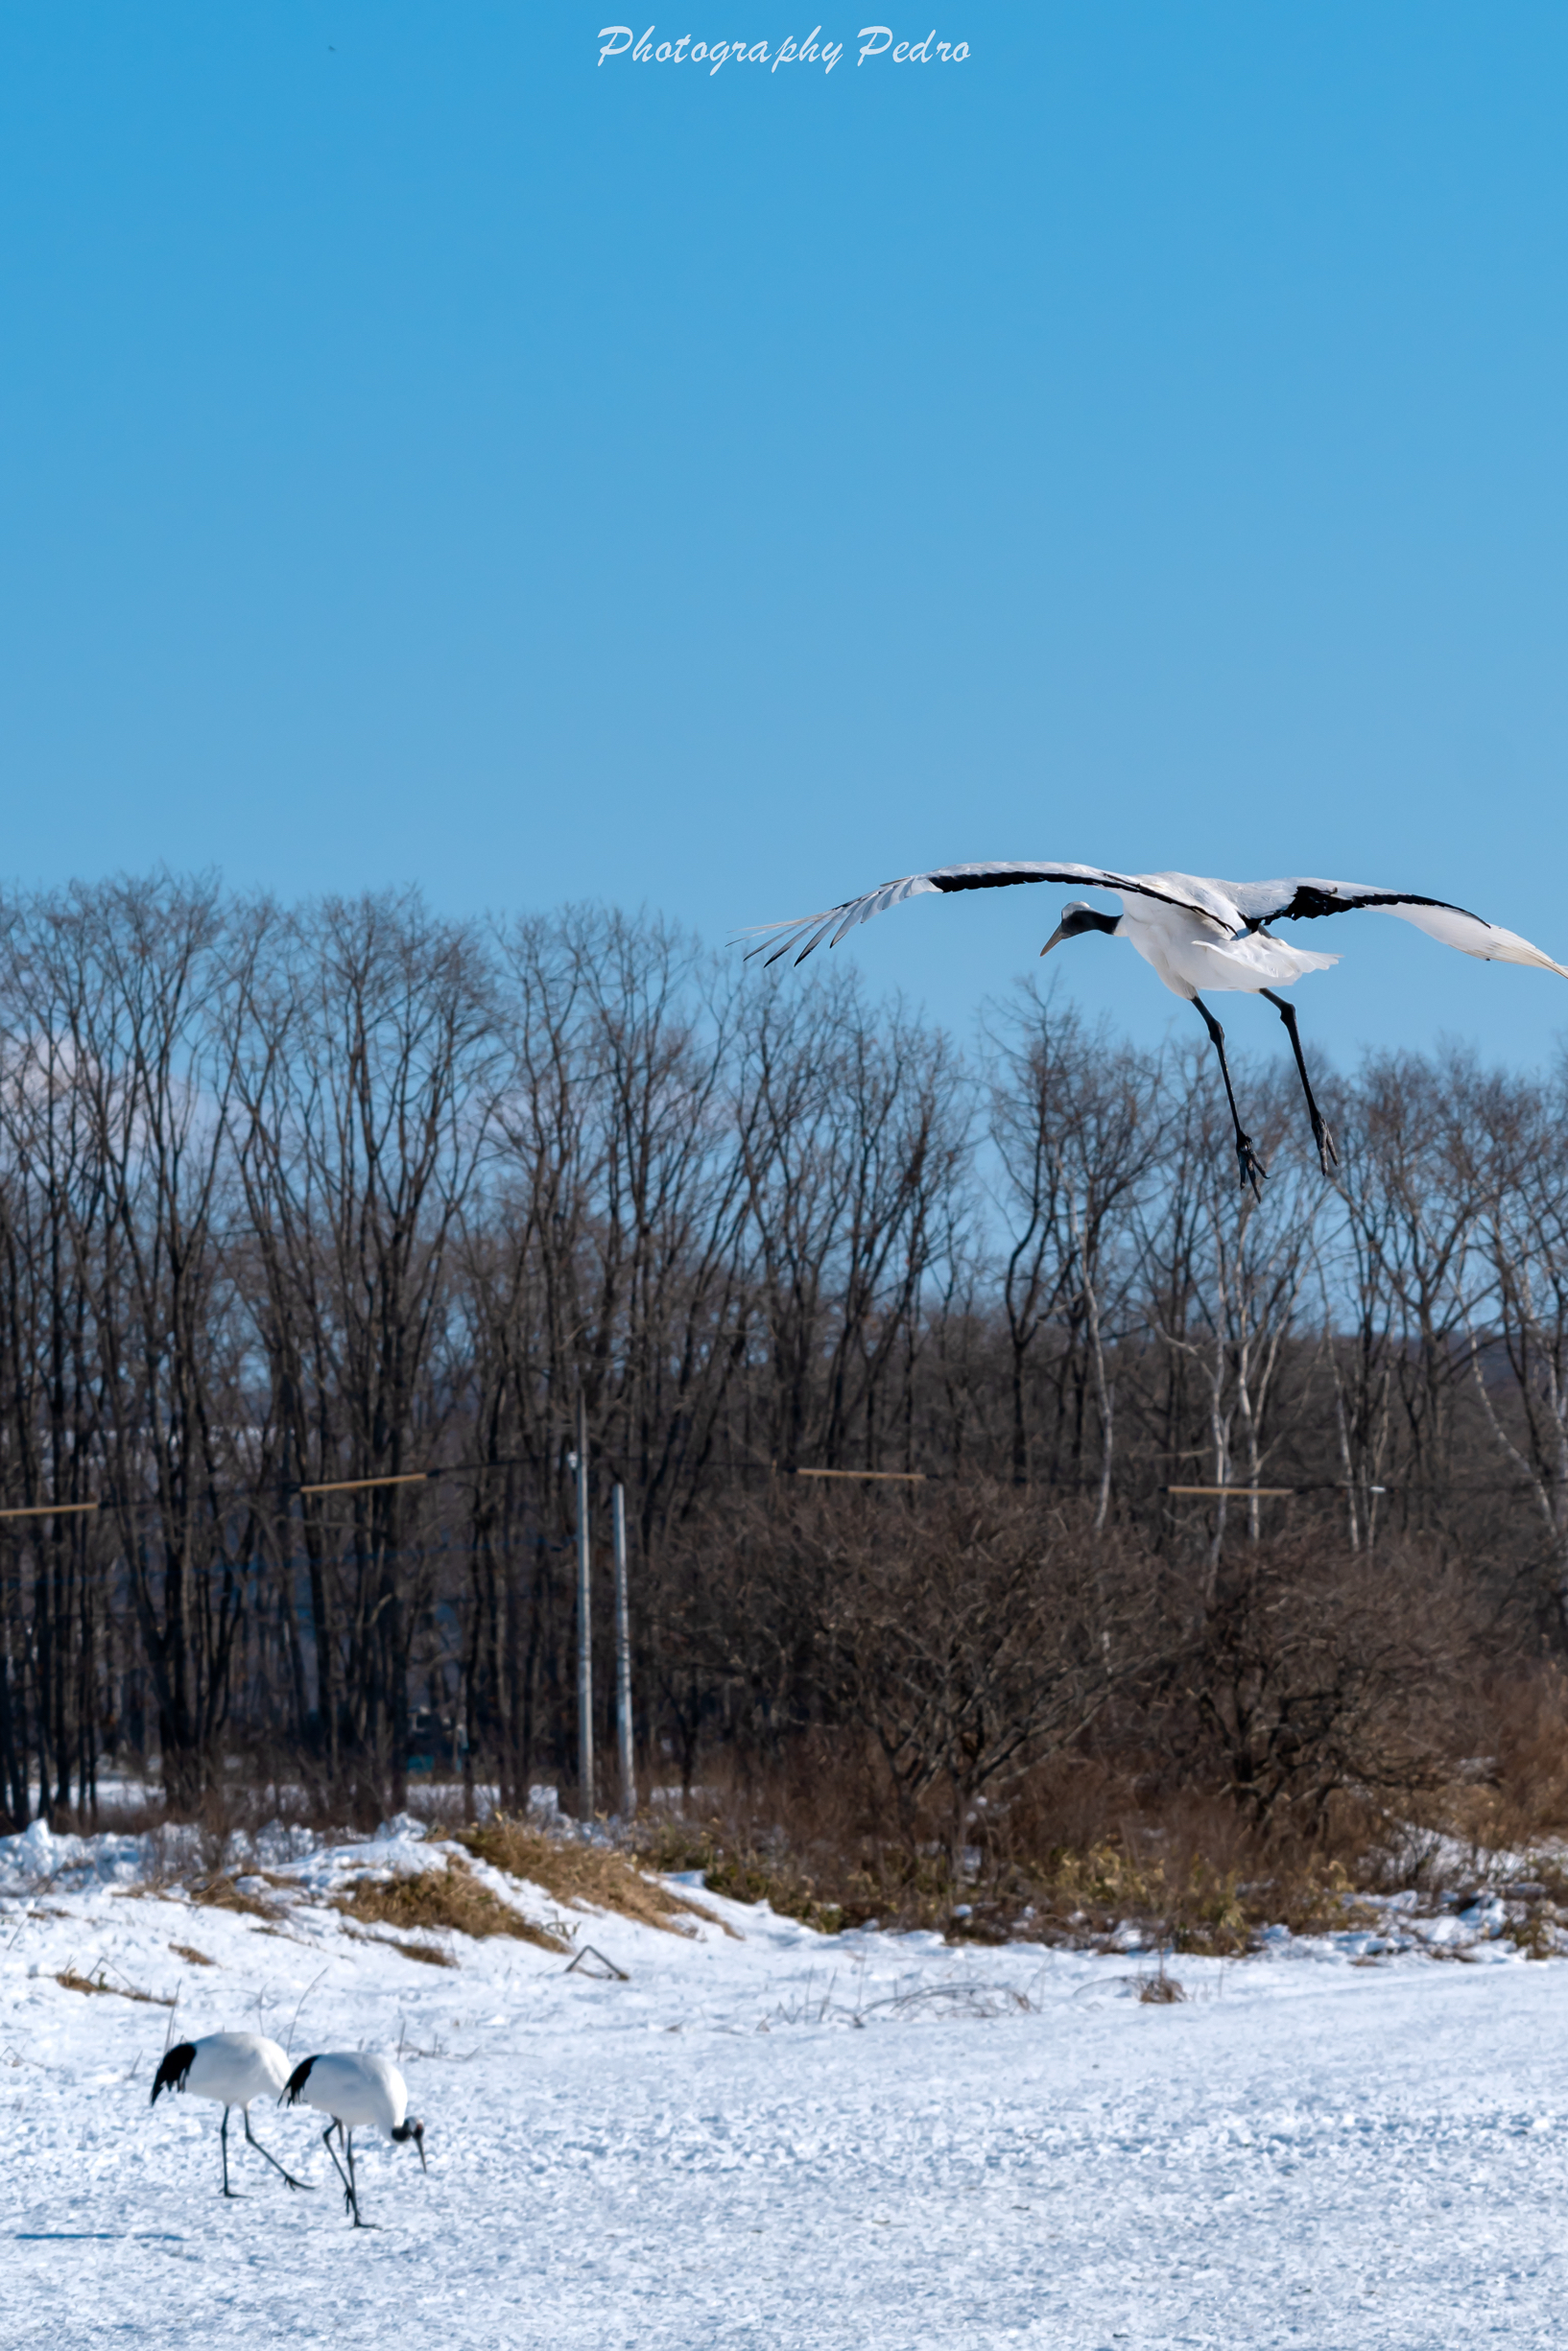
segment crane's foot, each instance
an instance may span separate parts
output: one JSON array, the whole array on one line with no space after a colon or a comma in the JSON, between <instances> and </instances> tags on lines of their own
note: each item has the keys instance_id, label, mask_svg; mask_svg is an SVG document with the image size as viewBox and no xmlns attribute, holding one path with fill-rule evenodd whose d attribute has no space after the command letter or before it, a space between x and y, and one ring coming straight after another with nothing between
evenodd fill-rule
<instances>
[{"instance_id":1,"label":"crane's foot","mask_svg":"<svg viewBox=\"0 0 1568 2351\"><path fill-rule=\"evenodd\" d=\"M314 2192L314 2183L304 2182L284 2171L280 2173L288 2186L293 2190L307 2192Z\"/></svg>"},{"instance_id":2,"label":"crane's foot","mask_svg":"<svg viewBox=\"0 0 1568 2351\"><path fill-rule=\"evenodd\" d=\"M233 2190L226 2184L221 2191L223 2197L231 2200L245 2200L241 2193Z\"/></svg>"},{"instance_id":3,"label":"crane's foot","mask_svg":"<svg viewBox=\"0 0 1568 2351\"><path fill-rule=\"evenodd\" d=\"M1331 1179L1338 1165L1338 1154L1333 1136L1325 1122L1319 1118L1314 1125L1315 1139L1319 1152L1321 1170L1324 1176Z\"/></svg>"},{"instance_id":4,"label":"crane's foot","mask_svg":"<svg viewBox=\"0 0 1568 2351\"><path fill-rule=\"evenodd\" d=\"M1260 1180L1267 1177L1267 1168L1257 1155L1249 1139L1246 1134L1238 1132L1236 1142L1241 1186L1245 1191L1249 1184L1256 1199L1261 1199Z\"/></svg>"}]
</instances>

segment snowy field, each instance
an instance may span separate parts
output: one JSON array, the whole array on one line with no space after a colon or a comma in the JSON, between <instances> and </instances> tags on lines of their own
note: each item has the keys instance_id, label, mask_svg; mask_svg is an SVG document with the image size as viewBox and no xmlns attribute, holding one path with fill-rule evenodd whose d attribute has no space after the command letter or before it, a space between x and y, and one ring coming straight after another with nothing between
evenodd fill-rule
<instances>
[{"instance_id":1,"label":"snowy field","mask_svg":"<svg viewBox=\"0 0 1568 2351\"><path fill-rule=\"evenodd\" d=\"M420 1965L374 1940L350 1939L321 1898L356 1868L417 1869L432 1853L412 1832L355 1848L293 1847L294 1896L277 1923L138 1891L147 1855L130 1840L0 1840L0 2164L7 2244L0 2269L0 2343L21 2345L392 2344L619 2349L720 2345L914 2351L915 2346L1394 2345L1561 2344L1568 2332L1568 1965L1518 1959L1506 1940L1474 1940L1465 1965L1362 1935L1290 1942L1239 1965L1179 1960L1184 2005L1141 2003L1138 1958L946 1947L937 1938L867 1932L832 1938L691 1888L720 1919L684 1939L600 1913L564 1922L630 1978L593 1981L554 1954L510 1939L448 1940L457 1967ZM256 2136L320 2189L296 2197L229 2132L237 2203L219 2197L218 2108L189 2097L147 2102L170 2028L176 2040L222 2028L269 2031L298 2056L331 2046L398 2050L431 2160L366 2137L360 2177L372 2234L351 2232L312 2117L258 2108ZM55 1979L67 1971L173 1998L177 2008L69 1990ZM558 1908L509 1888L540 1920Z\"/></svg>"}]
</instances>

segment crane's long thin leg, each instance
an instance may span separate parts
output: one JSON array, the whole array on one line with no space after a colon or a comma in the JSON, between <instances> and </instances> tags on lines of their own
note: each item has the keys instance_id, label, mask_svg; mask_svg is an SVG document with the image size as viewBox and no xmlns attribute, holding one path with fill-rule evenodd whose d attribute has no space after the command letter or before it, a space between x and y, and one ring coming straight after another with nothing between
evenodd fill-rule
<instances>
[{"instance_id":1,"label":"crane's long thin leg","mask_svg":"<svg viewBox=\"0 0 1568 2351\"><path fill-rule=\"evenodd\" d=\"M1224 1032L1200 996L1195 994L1192 1001L1207 1028L1219 1059L1233 1121L1242 1185L1244 1189L1250 1183L1255 1197L1261 1199L1259 1178L1267 1176L1267 1169L1258 1157L1241 1124L1224 1049Z\"/></svg>"},{"instance_id":2,"label":"crane's long thin leg","mask_svg":"<svg viewBox=\"0 0 1568 2351\"><path fill-rule=\"evenodd\" d=\"M254 2139L249 2123L248 2107L243 2108L245 2135L249 2144L282 2175L291 2189L310 2191L311 2185L295 2177Z\"/></svg>"},{"instance_id":3,"label":"crane's long thin leg","mask_svg":"<svg viewBox=\"0 0 1568 2351\"><path fill-rule=\"evenodd\" d=\"M226 2133L230 2108L225 2105L221 2133L221 2143L223 2161L223 2196L239 2201L238 2192L233 2191L229 2185L226 2157Z\"/></svg>"},{"instance_id":4,"label":"crane's long thin leg","mask_svg":"<svg viewBox=\"0 0 1568 2351\"><path fill-rule=\"evenodd\" d=\"M1323 1175L1330 1177L1337 1161L1337 1152L1331 1132L1315 1101L1298 1034L1295 1007L1269 989L1260 991L1264 998L1276 1007L1289 1034L1307 1104Z\"/></svg>"},{"instance_id":5,"label":"crane's long thin leg","mask_svg":"<svg viewBox=\"0 0 1568 2351\"><path fill-rule=\"evenodd\" d=\"M357 2199L357 2184L355 2173L352 2145L352 2131L346 2134L345 2142L353 2214L353 2226L370 2228L376 2224L365 2223L360 2215Z\"/></svg>"},{"instance_id":6,"label":"crane's long thin leg","mask_svg":"<svg viewBox=\"0 0 1568 2351\"><path fill-rule=\"evenodd\" d=\"M355 2201L351 2181L344 2170L332 2146L332 2134L336 2128L342 2137L342 2126L335 2120L330 2122L322 2136L322 2140L344 2189L345 2210L355 2213Z\"/></svg>"}]
</instances>

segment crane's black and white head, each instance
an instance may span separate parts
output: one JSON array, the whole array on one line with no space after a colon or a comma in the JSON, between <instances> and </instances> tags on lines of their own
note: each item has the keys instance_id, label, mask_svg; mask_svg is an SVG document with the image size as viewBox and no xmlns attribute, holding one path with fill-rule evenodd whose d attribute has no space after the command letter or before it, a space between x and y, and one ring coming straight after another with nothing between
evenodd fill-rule
<instances>
[{"instance_id":1,"label":"crane's black and white head","mask_svg":"<svg viewBox=\"0 0 1568 2351\"><path fill-rule=\"evenodd\" d=\"M1042 957L1062 941L1097 932L1109 936L1116 936L1121 918L1099 912L1083 902L1074 901L1064 907L1060 923L1040 951Z\"/></svg>"},{"instance_id":2,"label":"crane's black and white head","mask_svg":"<svg viewBox=\"0 0 1568 2351\"><path fill-rule=\"evenodd\" d=\"M424 2130L423 2123L417 2119L410 2118L392 2128L391 2134L393 2141L399 2143L413 2142L418 2154L422 2171L428 2170L422 2145Z\"/></svg>"}]
</instances>

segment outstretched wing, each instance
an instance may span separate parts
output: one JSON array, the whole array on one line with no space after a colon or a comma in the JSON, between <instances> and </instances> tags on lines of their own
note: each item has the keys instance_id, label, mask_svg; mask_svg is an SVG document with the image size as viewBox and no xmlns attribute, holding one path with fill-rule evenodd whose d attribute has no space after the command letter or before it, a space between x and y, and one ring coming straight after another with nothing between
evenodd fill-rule
<instances>
[{"instance_id":1,"label":"outstretched wing","mask_svg":"<svg viewBox=\"0 0 1568 2351\"><path fill-rule=\"evenodd\" d=\"M1075 883L1157 899L1197 914L1213 914L1195 898L1169 887L1154 887L1153 881L1075 864L1022 862L992 862L950 867L891 881L868 892L809 916L752 926L740 935L759 939L748 952L748 958L768 950L765 962L771 963L797 946L799 962L831 934L834 946L853 928L918 893L947 893L1045 882ZM1160 876L1160 883L1169 883L1173 877Z\"/></svg>"},{"instance_id":2,"label":"outstretched wing","mask_svg":"<svg viewBox=\"0 0 1568 2351\"><path fill-rule=\"evenodd\" d=\"M1434 938L1477 959L1549 969L1568 979L1568 969L1524 938L1458 907L1421 895L1366 885L1295 877L1271 882L1224 885L1240 913L1253 925L1287 919L1312 919L1362 909L1380 911L1409 922Z\"/></svg>"}]
</instances>

